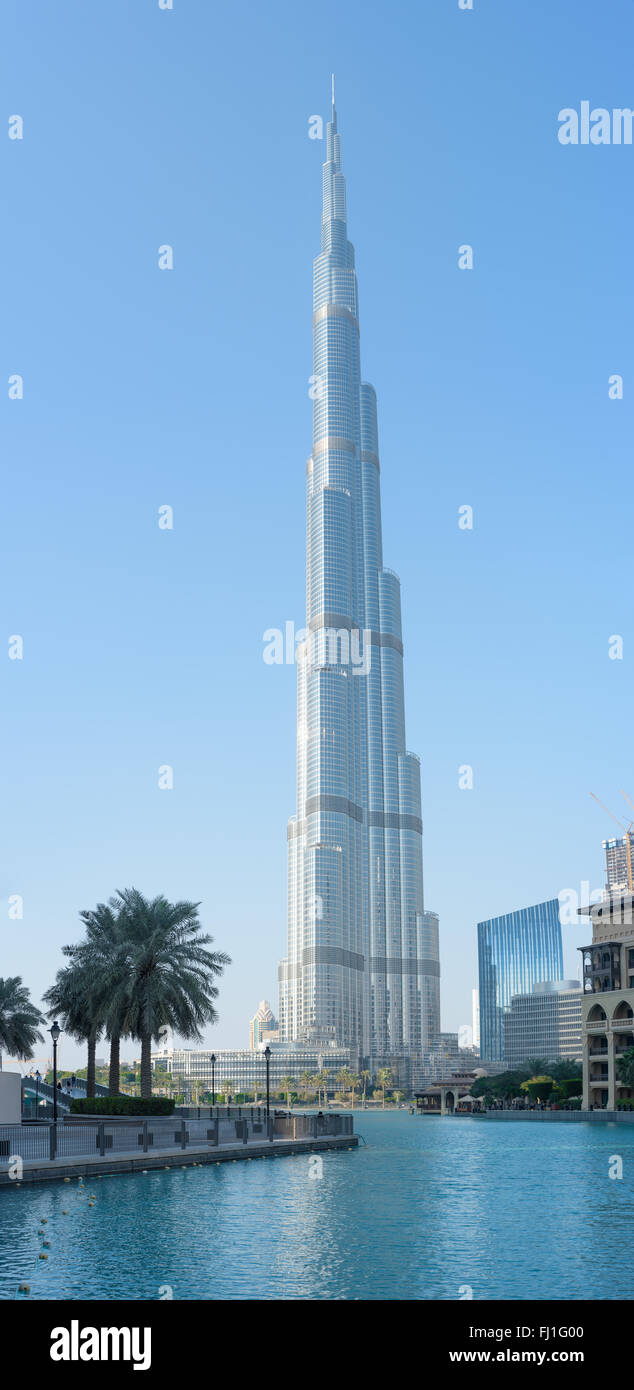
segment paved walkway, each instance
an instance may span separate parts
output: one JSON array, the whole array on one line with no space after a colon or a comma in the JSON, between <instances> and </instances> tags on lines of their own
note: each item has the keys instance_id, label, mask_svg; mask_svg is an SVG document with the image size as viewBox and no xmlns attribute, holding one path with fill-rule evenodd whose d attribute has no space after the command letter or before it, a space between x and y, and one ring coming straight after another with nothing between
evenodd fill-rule
<instances>
[{"instance_id":1,"label":"paved walkway","mask_svg":"<svg viewBox=\"0 0 634 1390\"><path fill-rule=\"evenodd\" d=\"M153 1149L147 1153L120 1152L106 1156L78 1155L45 1161L39 1160L23 1160L21 1179L9 1176L9 1171L0 1169L0 1186L23 1182L105 1175L155 1169L272 1158L329 1150L349 1150L358 1147L358 1135L348 1135L290 1140L285 1137L271 1141L225 1144L217 1146L193 1143L182 1149L172 1146L168 1149Z\"/></svg>"}]
</instances>

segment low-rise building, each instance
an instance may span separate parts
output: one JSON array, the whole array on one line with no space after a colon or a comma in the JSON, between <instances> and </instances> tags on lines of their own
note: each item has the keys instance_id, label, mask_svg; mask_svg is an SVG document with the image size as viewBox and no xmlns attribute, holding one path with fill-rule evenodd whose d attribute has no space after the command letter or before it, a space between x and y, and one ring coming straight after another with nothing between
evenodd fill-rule
<instances>
[{"instance_id":1,"label":"low-rise building","mask_svg":"<svg viewBox=\"0 0 634 1390\"><path fill-rule=\"evenodd\" d=\"M512 995L509 1012L504 1016L504 1061L509 1069L520 1066L527 1058L542 1057L550 1061L561 1060L581 1061L583 1055L582 1032L582 992L580 983L575 980L537 982L532 993Z\"/></svg>"},{"instance_id":2,"label":"low-rise building","mask_svg":"<svg viewBox=\"0 0 634 1390\"><path fill-rule=\"evenodd\" d=\"M261 1043L257 1050L245 1049L166 1049L152 1053L152 1063L156 1084L160 1085L159 1075L162 1070L181 1083L187 1092L199 1082L206 1091L210 1091L214 1081L216 1094L222 1094L224 1083L230 1082L231 1095L257 1092L263 1096L266 1086L266 1066L265 1051L266 1043ZM329 1044L316 1049L296 1043L268 1043L270 1052L269 1069L271 1092L280 1092L283 1088L282 1083L287 1077L293 1084L293 1089L298 1089L303 1074L328 1073L327 1090L331 1094L340 1089L335 1079L342 1069L357 1069L350 1050ZM212 1065L212 1054L216 1059Z\"/></svg>"}]
</instances>

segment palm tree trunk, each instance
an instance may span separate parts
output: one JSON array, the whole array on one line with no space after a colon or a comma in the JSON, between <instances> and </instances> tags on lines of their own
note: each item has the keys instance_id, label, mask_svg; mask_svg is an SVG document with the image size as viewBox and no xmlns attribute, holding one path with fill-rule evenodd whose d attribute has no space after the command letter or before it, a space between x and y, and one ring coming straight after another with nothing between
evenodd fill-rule
<instances>
[{"instance_id":1,"label":"palm tree trunk","mask_svg":"<svg viewBox=\"0 0 634 1390\"><path fill-rule=\"evenodd\" d=\"M87 1097L91 1098L95 1098L95 1093L96 1071L95 1067L97 1038L96 1033L91 1033L87 1040L87 1047L88 1051L87 1060L86 1093Z\"/></svg>"},{"instance_id":2,"label":"palm tree trunk","mask_svg":"<svg viewBox=\"0 0 634 1390\"><path fill-rule=\"evenodd\" d=\"M120 1039L119 1035L113 1035L110 1044L109 1077L109 1096L115 1096L119 1094L120 1086Z\"/></svg>"},{"instance_id":3,"label":"palm tree trunk","mask_svg":"<svg viewBox=\"0 0 634 1390\"><path fill-rule=\"evenodd\" d=\"M140 1075L141 1087L141 1098L151 1098L152 1092L151 1049L151 1035L144 1032L141 1037L141 1071Z\"/></svg>"}]
</instances>

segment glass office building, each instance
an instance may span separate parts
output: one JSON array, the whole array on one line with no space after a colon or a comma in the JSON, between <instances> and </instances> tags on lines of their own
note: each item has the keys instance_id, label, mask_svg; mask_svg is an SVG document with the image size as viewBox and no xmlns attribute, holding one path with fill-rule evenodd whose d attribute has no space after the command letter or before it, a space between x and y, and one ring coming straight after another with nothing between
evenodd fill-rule
<instances>
[{"instance_id":1,"label":"glass office building","mask_svg":"<svg viewBox=\"0 0 634 1390\"><path fill-rule=\"evenodd\" d=\"M376 1067L395 1057L419 1057L439 1023L437 934L423 912L421 793L419 758L406 749L403 680L403 651L399 579L383 565L380 508L380 470L375 391L360 376L359 315L353 246L347 238L345 185L333 93L323 177L321 251L314 263L313 340L313 448L307 464L307 605L305 640L298 650L297 809L289 823L288 950L280 969L280 1038L305 1040L330 1034Z\"/></svg>"},{"instance_id":2,"label":"glass office building","mask_svg":"<svg viewBox=\"0 0 634 1390\"><path fill-rule=\"evenodd\" d=\"M512 996L529 994L539 982L562 980L563 974L563 952L558 899L552 899L478 924L479 1003L480 1007L480 1053L483 1061L504 1061L504 1017L510 1009Z\"/></svg>"},{"instance_id":3,"label":"glass office building","mask_svg":"<svg viewBox=\"0 0 634 1390\"><path fill-rule=\"evenodd\" d=\"M513 995L509 1011L504 1016L504 1061L511 1067L518 1067L530 1058L540 1057L549 1061L566 1060L581 1061L583 1055L582 1032L582 989L578 980L552 981L537 984L531 994Z\"/></svg>"},{"instance_id":4,"label":"glass office building","mask_svg":"<svg viewBox=\"0 0 634 1390\"><path fill-rule=\"evenodd\" d=\"M197 1082L206 1090L210 1090L214 1082L217 1094L222 1094L224 1084L229 1081L231 1095L257 1092L263 1095L266 1085L266 1065L264 1050L266 1044L262 1043L257 1049L218 1050L214 1054L215 1060L212 1066L212 1051L207 1049L184 1049L164 1048L151 1054L155 1088L160 1089L161 1073L166 1073L181 1083L188 1094ZM338 1090L337 1075L344 1069L350 1069L351 1057L349 1050L330 1045L319 1048L290 1044L270 1043L269 1075L271 1091L282 1092L284 1079L289 1078L298 1087L304 1074L328 1073L327 1090L332 1095Z\"/></svg>"}]
</instances>

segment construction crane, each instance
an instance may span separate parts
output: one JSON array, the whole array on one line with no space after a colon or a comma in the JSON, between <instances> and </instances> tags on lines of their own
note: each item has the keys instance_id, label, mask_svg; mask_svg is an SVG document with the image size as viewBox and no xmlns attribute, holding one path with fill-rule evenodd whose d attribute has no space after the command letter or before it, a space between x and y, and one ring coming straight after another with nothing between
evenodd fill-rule
<instances>
[{"instance_id":1,"label":"construction crane","mask_svg":"<svg viewBox=\"0 0 634 1390\"><path fill-rule=\"evenodd\" d=\"M628 888L631 893L634 889L634 882L632 868L632 858L631 837L634 826L634 821L630 821L629 825L625 826L599 799L592 791L590 794L608 816L616 822L625 833L625 843L628 881ZM623 790L621 793L634 809L634 804Z\"/></svg>"}]
</instances>

